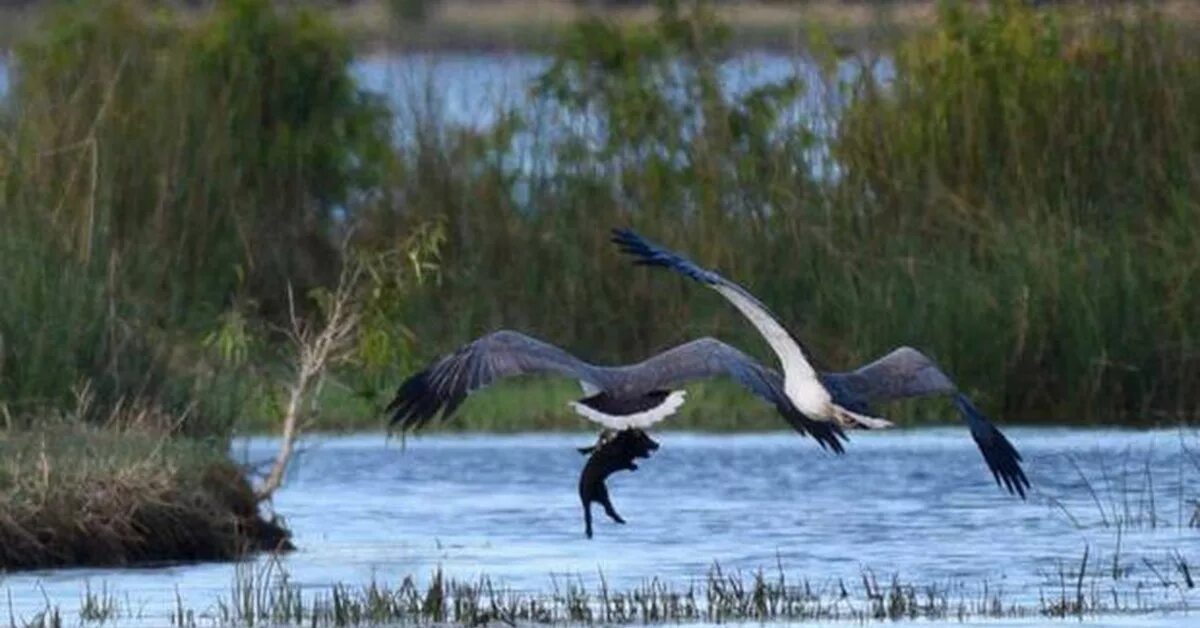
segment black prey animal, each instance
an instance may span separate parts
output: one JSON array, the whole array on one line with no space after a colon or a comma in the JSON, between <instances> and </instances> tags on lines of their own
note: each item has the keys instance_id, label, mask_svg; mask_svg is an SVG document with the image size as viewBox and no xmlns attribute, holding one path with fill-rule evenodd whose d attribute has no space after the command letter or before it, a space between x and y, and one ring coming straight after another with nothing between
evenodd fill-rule
<instances>
[{"instance_id":1,"label":"black prey animal","mask_svg":"<svg viewBox=\"0 0 1200 628\"><path fill-rule=\"evenodd\" d=\"M867 427L884 427L887 421L873 416L872 404L907 398L946 394L951 397L997 484L1025 499L1030 483L1020 464L1022 457L1001 431L984 416L932 359L912 347L901 347L882 357L851 372L835 373L819 371L813 361L811 352L789 333L766 306L741 286L675 252L650 242L631 230L616 229L612 239L622 251L636 258L635 264L669 269L715 290L727 300L753 325L780 360L783 373L782 389L790 404L811 421L830 421Z\"/></svg>"},{"instance_id":2,"label":"black prey animal","mask_svg":"<svg viewBox=\"0 0 1200 628\"><path fill-rule=\"evenodd\" d=\"M638 458L648 458L651 453L659 448L659 444L643 431L635 427L618 431L614 434L604 433L597 445L579 449L580 453L591 455L580 473L578 489L584 516L586 538L590 539L593 535L592 503L599 503L610 518L617 523L624 524L625 520L618 514L612 504L605 481L609 475L622 470L636 471L638 467L634 460Z\"/></svg>"}]
</instances>

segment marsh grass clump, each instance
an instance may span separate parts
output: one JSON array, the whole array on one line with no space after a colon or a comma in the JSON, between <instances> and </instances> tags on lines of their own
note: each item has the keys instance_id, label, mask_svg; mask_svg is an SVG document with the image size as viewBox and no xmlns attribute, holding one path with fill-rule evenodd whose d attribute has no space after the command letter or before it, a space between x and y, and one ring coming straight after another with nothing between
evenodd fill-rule
<instances>
[{"instance_id":1,"label":"marsh grass clump","mask_svg":"<svg viewBox=\"0 0 1200 628\"><path fill-rule=\"evenodd\" d=\"M73 565L125 565L160 561L221 560L239 557L252 550L290 548L286 532L278 524L261 519L251 485L218 445L151 434L144 429L102 428L65 421L33 431L0 431L0 569L21 569ZM107 596L90 596L89 613L110 613Z\"/></svg>"},{"instance_id":2,"label":"marsh grass clump","mask_svg":"<svg viewBox=\"0 0 1200 628\"><path fill-rule=\"evenodd\" d=\"M974 583L953 579L932 583L909 582L896 574L883 578L865 568L859 578L796 578L781 568L731 572L715 564L705 573L682 581L655 577L626 587L611 587L603 573L591 585L578 575L553 575L548 588L536 590L513 589L494 577L458 579L437 568L426 578L409 575L394 583L308 585L293 580L283 561L273 558L236 564L228 591L196 610L178 592L162 620L176 626L327 626L536 624L543 625L619 625L819 622L864 624L878 622L965 622L984 619L1070 619L1187 611L1194 584L1186 567L1178 570L1179 554L1165 561L1144 558L1121 577L1110 573L1085 547L1078 559L1060 560L1039 586L1014 589L988 582ZM78 615L81 625L110 622L121 617L148 619L143 610L103 586L98 591L88 583L79 602ZM63 609L50 601L31 620L21 617L22 625L62 625Z\"/></svg>"},{"instance_id":3,"label":"marsh grass clump","mask_svg":"<svg viewBox=\"0 0 1200 628\"><path fill-rule=\"evenodd\" d=\"M274 560L238 564L230 588L203 612L191 608L179 596L165 619L175 626L247 626L510 625L622 625L821 622L863 624L879 622L965 622L973 620L1031 618L1076 620L1105 615L1127 615L1188 609L1183 581L1147 562L1154 578L1116 582L1090 568L1086 550L1080 563L1063 564L1036 592L1017 593L985 582L978 586L955 580L933 584L910 583L897 575L881 580L865 569L858 580L809 580L761 570L749 572L726 571L717 566L691 581L681 583L655 578L622 589L609 586L603 575L594 586L577 576L554 576L547 590L515 590L488 576L467 580L455 579L437 568L426 580L410 575L393 584L374 581L364 585L340 583L320 587L306 586L293 580L282 563ZM119 617L128 612L117 597L93 593L90 587L79 608L80 620L98 606L108 609L93 617ZM62 616L59 607L50 605L39 616Z\"/></svg>"}]
</instances>

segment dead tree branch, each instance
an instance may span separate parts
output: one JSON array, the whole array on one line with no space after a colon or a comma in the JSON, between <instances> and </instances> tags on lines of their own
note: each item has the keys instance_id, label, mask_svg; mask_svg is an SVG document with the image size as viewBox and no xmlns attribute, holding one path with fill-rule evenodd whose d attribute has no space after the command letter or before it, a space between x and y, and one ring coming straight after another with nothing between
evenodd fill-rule
<instances>
[{"instance_id":1,"label":"dead tree branch","mask_svg":"<svg viewBox=\"0 0 1200 628\"><path fill-rule=\"evenodd\" d=\"M282 484L287 467L294 454L296 441L303 426L302 420L308 406L329 368L346 359L350 355L361 318L356 297L357 288L363 271L357 264L347 263L340 276L336 290L323 296L321 307L323 321L317 327L297 316L294 296L289 285L288 293L290 328L287 332L296 353L295 375L286 392L280 447L269 473L255 494L260 502L269 499Z\"/></svg>"}]
</instances>

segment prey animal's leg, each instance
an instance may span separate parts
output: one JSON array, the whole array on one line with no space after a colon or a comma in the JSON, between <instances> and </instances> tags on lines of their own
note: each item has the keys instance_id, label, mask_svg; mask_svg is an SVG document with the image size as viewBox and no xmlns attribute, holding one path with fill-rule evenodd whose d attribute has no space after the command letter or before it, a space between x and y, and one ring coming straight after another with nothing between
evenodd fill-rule
<instances>
[{"instance_id":1,"label":"prey animal's leg","mask_svg":"<svg viewBox=\"0 0 1200 628\"><path fill-rule=\"evenodd\" d=\"M606 514L615 522L621 524L626 524L625 520L616 512L612 504L606 487L602 485L600 491L598 491L597 500L603 507Z\"/></svg>"},{"instance_id":2,"label":"prey animal's leg","mask_svg":"<svg viewBox=\"0 0 1200 628\"><path fill-rule=\"evenodd\" d=\"M584 512L585 534L588 539L592 538L593 534L592 519L591 502L585 498L582 502Z\"/></svg>"}]
</instances>

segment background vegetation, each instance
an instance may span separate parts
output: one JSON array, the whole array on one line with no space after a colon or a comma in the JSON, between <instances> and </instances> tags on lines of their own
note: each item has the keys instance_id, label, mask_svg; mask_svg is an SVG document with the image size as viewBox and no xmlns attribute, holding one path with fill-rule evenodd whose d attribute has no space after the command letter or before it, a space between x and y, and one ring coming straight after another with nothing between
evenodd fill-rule
<instances>
[{"instance_id":1,"label":"background vegetation","mask_svg":"<svg viewBox=\"0 0 1200 628\"><path fill-rule=\"evenodd\" d=\"M279 13L264 1L229 2L203 21L184 23L130 2L66 4L13 53L13 81L0 118L0 413L6 429L0 431L0 546L0 568L230 558L249 550L287 546L286 531L259 515L260 494L227 455L228 440L241 416L281 419L296 350L283 326L292 321L320 321L344 265L372 271L371 286L356 286L363 311L378 316L405 280L395 255L417 251L399 240L382 254L347 244L359 207L369 203L391 167L390 114L349 77L352 51L329 25L308 12ZM390 328L371 329L373 359L391 363ZM369 362L355 371L369 377Z\"/></svg>"},{"instance_id":2,"label":"background vegetation","mask_svg":"<svg viewBox=\"0 0 1200 628\"><path fill-rule=\"evenodd\" d=\"M695 335L713 333L761 350L752 330L718 297L678 279L629 268L606 241L608 226L625 223L687 252L744 283L794 326L830 367L851 367L906 342L929 351L992 410L1010 421L1172 422L1197 416L1197 360L1190 322L1200 319L1195 280L1197 105L1196 41L1149 9L1084 21L1000 0L979 11L948 2L935 27L888 50L892 64L848 80L820 50L811 51L826 67L824 86L785 81L735 96L716 76L725 31L702 11L683 15L669 7L655 27L624 29L599 21L581 23L557 50L553 67L534 88L542 107L483 137L442 133L403 152L401 163L419 169L406 192L406 211L446 223L442 281L409 302L408 322L436 353L497 325L526 329L598 359L630 360ZM533 134L532 165L514 169L498 158L517 131ZM796 107L797 94L820 86L832 105L821 114Z\"/></svg>"},{"instance_id":3,"label":"background vegetation","mask_svg":"<svg viewBox=\"0 0 1200 628\"><path fill-rule=\"evenodd\" d=\"M348 262L368 268L362 294L364 325L354 357L323 390L322 424L380 425L377 411L400 378L420 363L500 326L533 333L598 361L631 361L696 335L717 335L770 359L754 332L717 296L681 280L631 267L606 241L611 226L629 225L733 276L773 306L832 368L848 368L904 343L927 349L994 413L1009 422L1188 420L1200 414L1197 350L1190 323L1199 320L1196 184L1200 117L1200 60L1193 37L1148 7L1083 20L1002 0L981 7L945 2L933 26L859 55L884 60L872 71L846 73L829 46L796 51L825 72L736 91L720 78L731 34L708 10L665 3L653 23L580 20L550 52L553 66L530 87L532 104L515 110L496 102L496 124L484 130L458 129L433 108L408 108L363 90L349 69L355 53L339 31L316 12L273 8L266 0L230 0L211 13L183 19L127 1L65 7L51 15L13 54L13 79L0 126L0 413L11 427L33 426L90 394L85 421L106 420L116 407L151 407L171 431L221 443L236 425L261 428L278 415L290 286L303 313L320 313L322 297ZM459 427L502 429L577 425L563 417L567 383L510 386L469 405ZM776 427L767 409L726 385L700 388L686 415L694 428ZM935 405L901 409L913 420L952 416ZM820 94L826 107L801 106L804 95Z\"/></svg>"}]
</instances>

